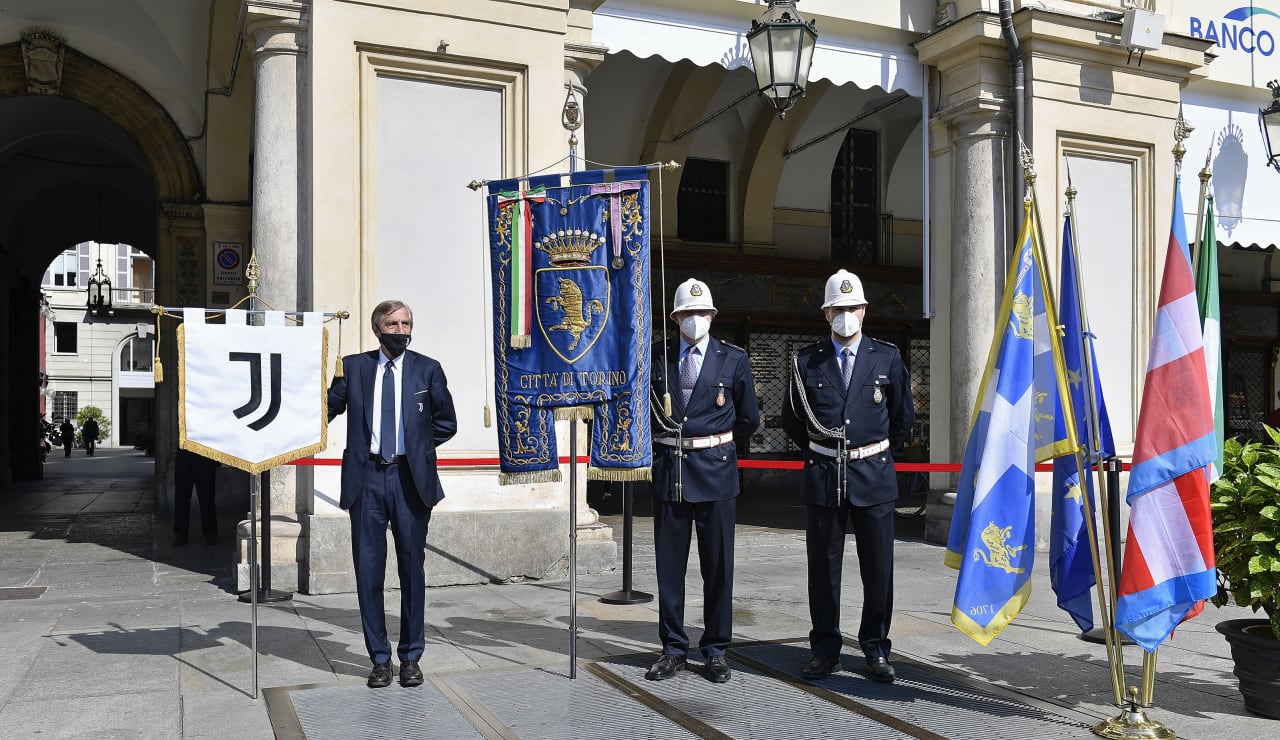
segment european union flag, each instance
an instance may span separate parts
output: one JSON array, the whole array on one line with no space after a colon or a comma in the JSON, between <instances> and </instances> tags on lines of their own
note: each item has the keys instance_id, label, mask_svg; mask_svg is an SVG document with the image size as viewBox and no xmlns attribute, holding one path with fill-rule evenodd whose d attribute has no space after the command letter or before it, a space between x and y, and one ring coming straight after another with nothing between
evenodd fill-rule
<instances>
[{"instance_id":1,"label":"european union flag","mask_svg":"<svg viewBox=\"0 0 1280 740\"><path fill-rule=\"evenodd\" d=\"M946 564L959 570L951 623L985 646L1022 610L1030 595L1034 550L1034 463L1065 452L1052 434L1059 399L1052 330L1057 323L1046 300L1047 282L1036 242L1037 227L1028 202L1019 240L1021 247L1010 269L999 314L997 331L983 380L970 436L965 452L946 557Z\"/></svg>"},{"instance_id":2,"label":"european union flag","mask_svg":"<svg viewBox=\"0 0 1280 740\"><path fill-rule=\"evenodd\" d=\"M1087 465L1116 454L1095 360L1093 339L1081 300L1070 215L1064 227L1059 299L1059 314L1063 327L1063 354L1078 445L1084 447ZM1057 596L1057 604L1071 616L1082 631L1093 629L1093 607L1090 593L1096 582L1085 512L1094 512L1092 476L1087 476L1082 487L1075 457L1058 457L1054 462L1052 512L1049 555L1051 584ZM1097 434L1090 434L1086 390L1085 355L1083 348L1088 341L1097 412ZM1068 436L1064 414L1055 418L1055 439L1066 440Z\"/></svg>"}]
</instances>

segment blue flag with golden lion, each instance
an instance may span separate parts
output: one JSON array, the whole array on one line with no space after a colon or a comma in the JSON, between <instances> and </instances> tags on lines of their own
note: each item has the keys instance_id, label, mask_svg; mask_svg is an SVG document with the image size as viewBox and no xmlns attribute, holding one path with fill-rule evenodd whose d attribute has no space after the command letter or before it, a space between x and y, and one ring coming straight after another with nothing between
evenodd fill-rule
<instances>
[{"instance_id":1,"label":"blue flag with golden lion","mask_svg":"<svg viewBox=\"0 0 1280 740\"><path fill-rule=\"evenodd\" d=\"M650 413L648 395L651 339L648 182L646 168L629 168L490 182L488 186L488 223L493 281L495 377L501 484L558 481L561 475L553 422L557 419L589 420L591 435L588 478L620 481L649 480L651 463Z\"/></svg>"}]
</instances>

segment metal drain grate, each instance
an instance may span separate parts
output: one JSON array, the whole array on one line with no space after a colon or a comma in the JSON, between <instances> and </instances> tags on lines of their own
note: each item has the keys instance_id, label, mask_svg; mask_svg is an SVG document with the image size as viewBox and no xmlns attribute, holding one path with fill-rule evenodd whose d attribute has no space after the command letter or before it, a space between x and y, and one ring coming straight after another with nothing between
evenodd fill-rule
<instances>
[{"instance_id":1,"label":"metal drain grate","mask_svg":"<svg viewBox=\"0 0 1280 740\"><path fill-rule=\"evenodd\" d=\"M47 587L0 587L0 601L37 599L45 593Z\"/></svg>"},{"instance_id":2,"label":"metal drain grate","mask_svg":"<svg viewBox=\"0 0 1280 740\"><path fill-rule=\"evenodd\" d=\"M898 680L892 684L877 684L862 673L863 659L857 655L845 655L846 670L814 684L820 691L824 690L862 705L922 731L950 738L1081 738L1089 735L1089 724L1042 708L974 689L961 680L927 670L905 660L894 660ZM810 655L805 643L790 644L758 644L733 649L747 659L765 664L795 680Z\"/></svg>"},{"instance_id":3,"label":"metal drain grate","mask_svg":"<svg viewBox=\"0 0 1280 740\"><path fill-rule=\"evenodd\" d=\"M717 732L739 740L784 740L788 738L805 739L838 736L870 740L911 737L905 734L766 675L730 658L733 675L728 684L712 684L696 670L688 670L667 681L647 682L643 676L650 658L603 660L601 666L658 697L665 703L705 724Z\"/></svg>"},{"instance_id":4,"label":"metal drain grate","mask_svg":"<svg viewBox=\"0 0 1280 740\"><path fill-rule=\"evenodd\" d=\"M566 675L537 670L497 673L482 673L454 676L449 679L483 704L486 709L522 740L562 740L569 737L578 740L614 740L621 738L684 739L697 737L644 705L625 696L587 671L579 671L577 679L569 680Z\"/></svg>"},{"instance_id":5,"label":"metal drain grate","mask_svg":"<svg viewBox=\"0 0 1280 740\"><path fill-rule=\"evenodd\" d=\"M484 737L445 696L428 683L409 690L396 685L375 690L356 684L291 691L290 698L300 726L307 740L397 740L419 740L425 736L455 739Z\"/></svg>"}]
</instances>

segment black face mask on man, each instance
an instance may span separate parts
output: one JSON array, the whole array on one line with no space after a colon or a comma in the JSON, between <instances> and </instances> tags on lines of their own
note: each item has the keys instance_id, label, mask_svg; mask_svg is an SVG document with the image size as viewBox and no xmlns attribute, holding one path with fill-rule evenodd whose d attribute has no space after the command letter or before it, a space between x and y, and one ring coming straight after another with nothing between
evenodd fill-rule
<instances>
[{"instance_id":1,"label":"black face mask on man","mask_svg":"<svg viewBox=\"0 0 1280 740\"><path fill-rule=\"evenodd\" d=\"M379 342L392 359L396 359L406 350L410 343L411 339L411 334L399 334L383 332L379 334Z\"/></svg>"}]
</instances>

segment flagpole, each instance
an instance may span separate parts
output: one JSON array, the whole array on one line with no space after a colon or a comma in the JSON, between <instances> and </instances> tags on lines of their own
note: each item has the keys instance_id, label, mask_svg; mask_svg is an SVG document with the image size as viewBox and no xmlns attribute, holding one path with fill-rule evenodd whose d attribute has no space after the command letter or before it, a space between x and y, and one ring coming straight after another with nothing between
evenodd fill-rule
<instances>
[{"instance_id":1,"label":"flagpole","mask_svg":"<svg viewBox=\"0 0 1280 740\"><path fill-rule=\"evenodd\" d=\"M1124 678L1123 644L1115 628L1116 574L1114 569L1113 534L1110 520L1104 516L1103 520L1106 561L1106 581L1097 546L1096 520L1087 491L1081 496L1093 563L1100 613L1103 620L1104 641L1107 649L1114 701L1117 706L1123 702ZM1073 260L1078 325L1082 328L1080 332L1082 367L1086 391L1086 421L1089 426L1087 441L1090 462L1086 470L1089 480L1093 480L1094 454L1101 451L1100 423L1097 402L1090 326L1087 323L1079 255L1077 250ZM1068 165L1068 187L1066 191L1073 247L1079 244L1074 206L1077 191L1072 186ZM1107 511L1111 493L1105 483L1106 476L1099 471L1097 489L1099 493L1098 503L1103 511Z\"/></svg>"},{"instance_id":2,"label":"flagpole","mask_svg":"<svg viewBox=\"0 0 1280 740\"><path fill-rule=\"evenodd\" d=\"M1192 246L1191 250L1192 262L1192 272L1193 276L1197 274L1201 252L1205 242L1203 232L1205 213L1205 205L1209 184L1211 179L1210 162L1213 147L1212 142L1207 152L1204 166L1199 173L1200 187L1197 205L1197 212L1196 229L1192 237Z\"/></svg>"}]
</instances>

